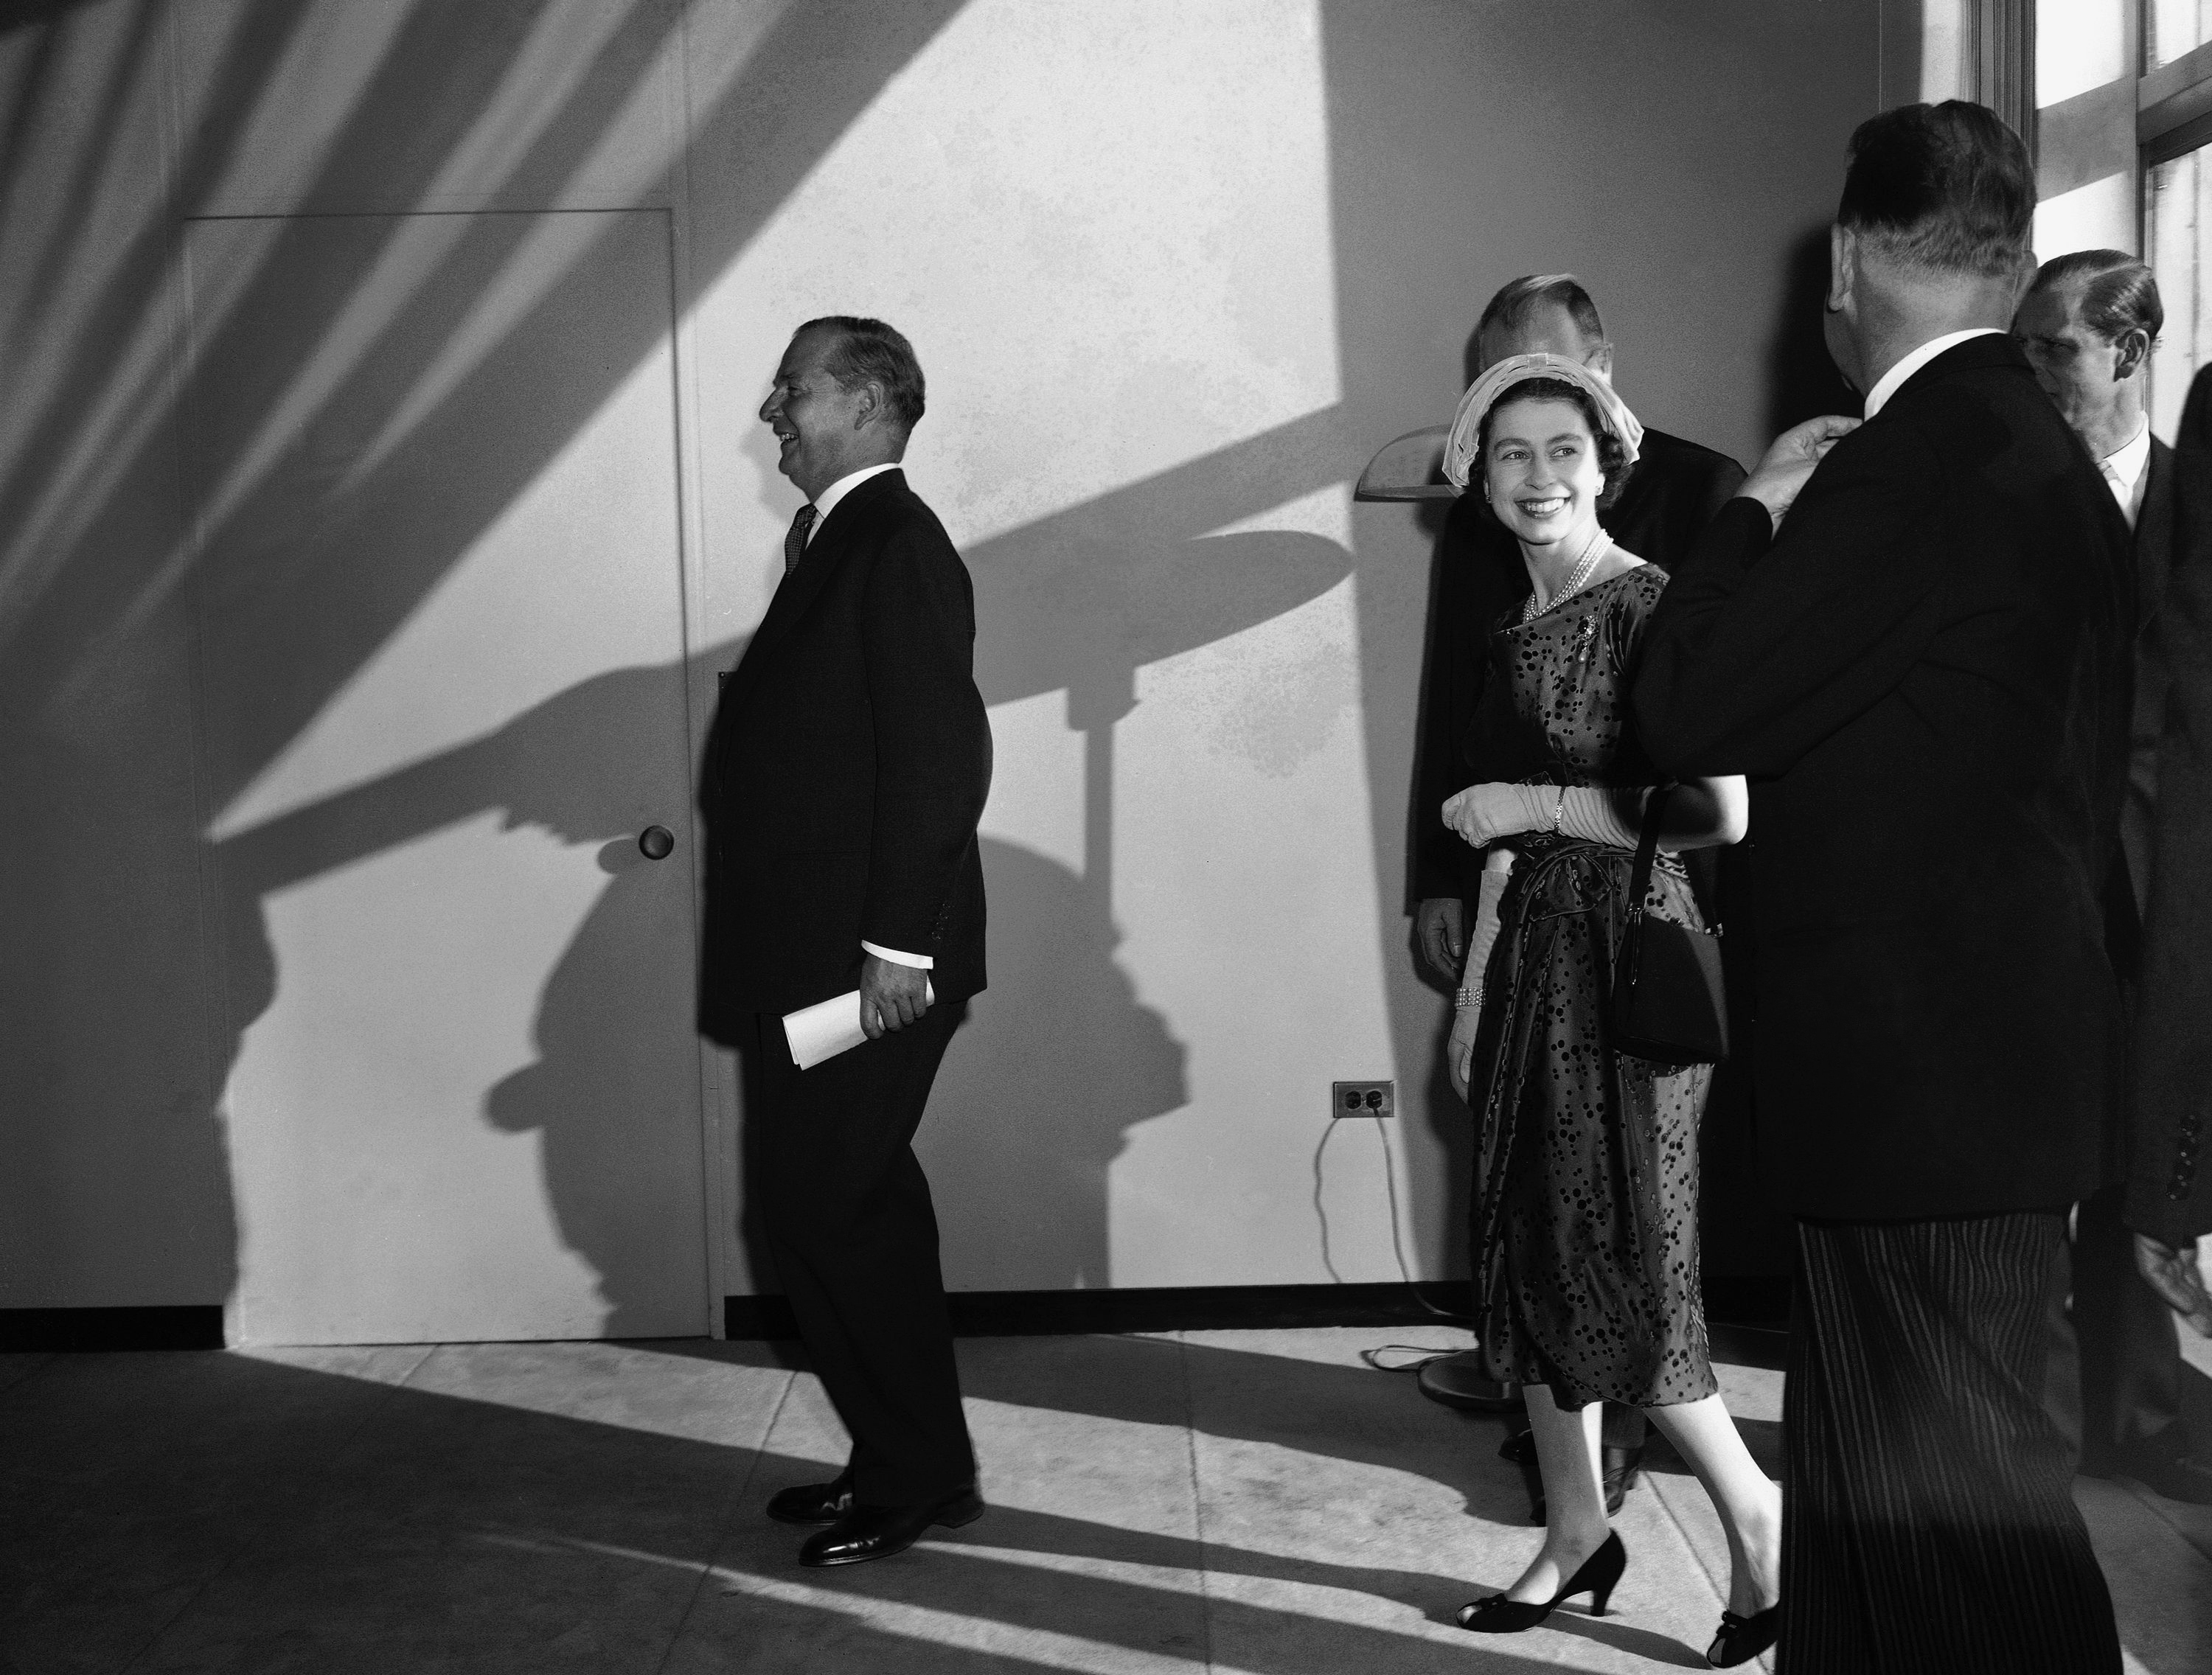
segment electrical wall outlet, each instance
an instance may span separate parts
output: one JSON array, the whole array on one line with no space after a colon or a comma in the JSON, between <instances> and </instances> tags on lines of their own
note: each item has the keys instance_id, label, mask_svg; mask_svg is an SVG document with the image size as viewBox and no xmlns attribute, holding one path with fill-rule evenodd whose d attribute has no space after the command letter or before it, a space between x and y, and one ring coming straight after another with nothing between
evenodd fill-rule
<instances>
[{"instance_id":1,"label":"electrical wall outlet","mask_svg":"<svg viewBox=\"0 0 2212 1675\"><path fill-rule=\"evenodd\" d=\"M1389 1119L1395 1114L1395 1082L1384 1081L1340 1081L1332 1083L1331 1118L1358 1116Z\"/></svg>"}]
</instances>

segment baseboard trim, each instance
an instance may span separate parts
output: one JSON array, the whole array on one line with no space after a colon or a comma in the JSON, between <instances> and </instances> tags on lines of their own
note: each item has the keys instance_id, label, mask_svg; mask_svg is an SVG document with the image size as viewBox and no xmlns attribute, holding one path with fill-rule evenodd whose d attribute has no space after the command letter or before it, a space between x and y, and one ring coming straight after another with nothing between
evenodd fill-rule
<instances>
[{"instance_id":1,"label":"baseboard trim","mask_svg":"<svg viewBox=\"0 0 2212 1675\"><path fill-rule=\"evenodd\" d=\"M1054 1335L1201 1330L1417 1325L1464 1319L1472 1302L1466 1281L1421 1284L1150 1288L1053 1291L970 1291L948 1295L956 1337ZM210 1305L0 1309L0 1353L219 1350L224 1347L223 1308ZM1785 1277L1729 1276L1708 1278L1705 1295L1708 1320L1739 1326L1779 1327L1787 1321L1790 1283ZM786 1298L774 1295L724 1298L725 1336L738 1340L791 1339L799 1335Z\"/></svg>"},{"instance_id":2,"label":"baseboard trim","mask_svg":"<svg viewBox=\"0 0 2212 1675\"><path fill-rule=\"evenodd\" d=\"M21 1308L0 1308L0 1352L88 1352L129 1350L207 1350L224 1348L223 1310L221 1305L202 1305Z\"/></svg>"},{"instance_id":3,"label":"baseboard trim","mask_svg":"<svg viewBox=\"0 0 2212 1675\"><path fill-rule=\"evenodd\" d=\"M1464 1322L1472 1302L1466 1281L1443 1281L1409 1286L1403 1283L1219 1287L1139 1288L1054 1291L969 1291L947 1295L953 1331L956 1337L1048 1335L1340 1326L1382 1326ZM1705 1285L1709 1320L1751 1326L1780 1326L1786 1320L1789 1282L1784 1278L1715 1277ZM779 1295L725 1297L725 1335L738 1340L790 1339L799 1334L787 1300Z\"/></svg>"},{"instance_id":4,"label":"baseboard trim","mask_svg":"<svg viewBox=\"0 0 2212 1675\"><path fill-rule=\"evenodd\" d=\"M959 1337L1048 1335L1334 1326L1383 1326L1435 1323L1441 1318L1463 1318L1469 1297L1466 1282L1440 1282L1413 1288L1400 1283L1322 1285L1148 1288L1054 1291L953 1292L947 1296L954 1333ZM725 1335L734 1339L794 1338L798 1333L786 1299L778 1295L725 1298Z\"/></svg>"}]
</instances>

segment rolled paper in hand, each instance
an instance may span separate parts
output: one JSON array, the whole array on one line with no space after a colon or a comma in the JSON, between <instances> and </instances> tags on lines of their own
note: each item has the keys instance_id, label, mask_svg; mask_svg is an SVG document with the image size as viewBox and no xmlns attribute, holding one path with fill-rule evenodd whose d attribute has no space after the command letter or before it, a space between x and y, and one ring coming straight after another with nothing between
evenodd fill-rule
<instances>
[{"instance_id":1,"label":"rolled paper in hand","mask_svg":"<svg viewBox=\"0 0 2212 1675\"><path fill-rule=\"evenodd\" d=\"M861 1019L860 991L856 990L787 1015L783 1017L788 1046L794 1063L802 1071L863 1043L867 1038ZM926 979L926 998L934 1004L933 985Z\"/></svg>"}]
</instances>

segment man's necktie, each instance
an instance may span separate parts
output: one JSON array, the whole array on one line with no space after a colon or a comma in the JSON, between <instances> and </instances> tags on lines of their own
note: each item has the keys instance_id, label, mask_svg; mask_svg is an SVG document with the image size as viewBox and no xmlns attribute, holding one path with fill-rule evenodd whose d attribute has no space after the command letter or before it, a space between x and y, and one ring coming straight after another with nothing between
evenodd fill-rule
<instances>
[{"instance_id":1,"label":"man's necktie","mask_svg":"<svg viewBox=\"0 0 2212 1675\"><path fill-rule=\"evenodd\" d=\"M818 516L815 505L809 503L799 509L786 537L784 553L787 575L795 571L801 561L810 533Z\"/></svg>"},{"instance_id":2,"label":"man's necktie","mask_svg":"<svg viewBox=\"0 0 2212 1675\"><path fill-rule=\"evenodd\" d=\"M2134 527L2136 520L2133 496L2110 460L2105 459L2099 462L2100 470L2130 529Z\"/></svg>"}]
</instances>

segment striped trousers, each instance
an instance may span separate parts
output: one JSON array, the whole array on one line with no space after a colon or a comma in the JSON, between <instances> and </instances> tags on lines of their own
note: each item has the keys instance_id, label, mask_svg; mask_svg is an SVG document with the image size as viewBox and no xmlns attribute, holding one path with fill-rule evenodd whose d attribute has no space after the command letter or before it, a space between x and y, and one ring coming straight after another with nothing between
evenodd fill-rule
<instances>
[{"instance_id":1,"label":"striped trousers","mask_svg":"<svg viewBox=\"0 0 2212 1675\"><path fill-rule=\"evenodd\" d=\"M1972 1219L1877 1223L1801 1223L1790 1359L1785 1387L1784 1623L1778 1668L1786 1675L2116 1675L2122 1665L2110 1596L2069 1490L2074 1454L2045 1408L2052 1298L2066 1284L2064 1217L2057 1213L2021 1212Z\"/></svg>"}]
</instances>

